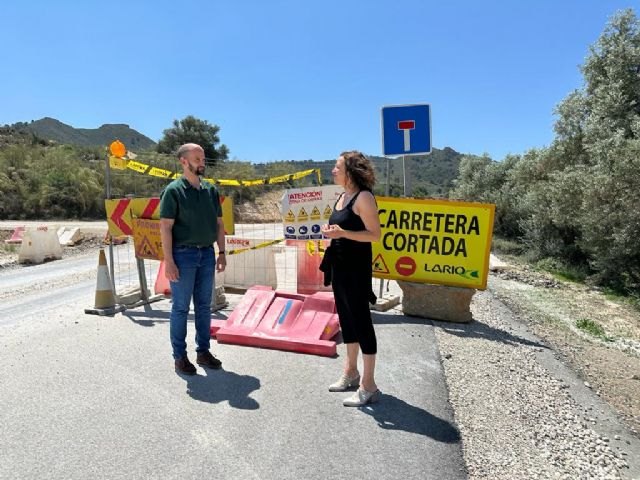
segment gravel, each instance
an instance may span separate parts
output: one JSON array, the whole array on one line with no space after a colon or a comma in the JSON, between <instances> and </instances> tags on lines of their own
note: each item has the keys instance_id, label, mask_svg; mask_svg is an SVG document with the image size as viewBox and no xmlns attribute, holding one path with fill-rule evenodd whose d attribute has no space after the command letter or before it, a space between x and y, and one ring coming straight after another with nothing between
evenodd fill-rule
<instances>
[{"instance_id":1,"label":"gravel","mask_svg":"<svg viewBox=\"0 0 640 480\"><path fill-rule=\"evenodd\" d=\"M575 401L567 383L546 369L539 360L540 355L548 353L547 348L532 336L523 336L513 325L512 313L488 291L476 293L472 305L474 320L471 324L461 325L434 321L449 390L450 399L463 440L465 460L470 479L610 479L629 478L629 452L625 451L626 442L618 434L613 440L596 432L596 418L592 417L591 409Z\"/></svg>"}]
</instances>

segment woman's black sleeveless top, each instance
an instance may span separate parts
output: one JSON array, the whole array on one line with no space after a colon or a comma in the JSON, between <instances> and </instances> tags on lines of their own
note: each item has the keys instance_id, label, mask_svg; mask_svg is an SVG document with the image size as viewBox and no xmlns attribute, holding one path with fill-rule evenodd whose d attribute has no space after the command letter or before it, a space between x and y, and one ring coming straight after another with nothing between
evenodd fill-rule
<instances>
[{"instance_id":1,"label":"woman's black sleeveless top","mask_svg":"<svg viewBox=\"0 0 640 480\"><path fill-rule=\"evenodd\" d=\"M343 238L332 239L331 243L333 259L332 263L334 269L349 269L355 267L371 269L372 257L372 249L371 242L361 242ZM361 231L365 230L365 226L360 216L353 212L353 205L360 192L358 192L350 201L349 203L340 210L336 210L337 200L334 206L333 211L329 219L329 224L336 224L345 230L357 231Z\"/></svg>"}]
</instances>

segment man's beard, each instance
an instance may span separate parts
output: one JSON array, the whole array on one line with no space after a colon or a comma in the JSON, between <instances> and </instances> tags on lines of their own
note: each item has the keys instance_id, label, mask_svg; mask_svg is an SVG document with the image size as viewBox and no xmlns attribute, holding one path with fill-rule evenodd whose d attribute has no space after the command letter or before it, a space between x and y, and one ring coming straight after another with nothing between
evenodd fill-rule
<instances>
[{"instance_id":1,"label":"man's beard","mask_svg":"<svg viewBox=\"0 0 640 480\"><path fill-rule=\"evenodd\" d=\"M189 163L188 162L188 167L191 172L192 173L198 176L203 176L205 172L205 166L199 166L195 167Z\"/></svg>"}]
</instances>

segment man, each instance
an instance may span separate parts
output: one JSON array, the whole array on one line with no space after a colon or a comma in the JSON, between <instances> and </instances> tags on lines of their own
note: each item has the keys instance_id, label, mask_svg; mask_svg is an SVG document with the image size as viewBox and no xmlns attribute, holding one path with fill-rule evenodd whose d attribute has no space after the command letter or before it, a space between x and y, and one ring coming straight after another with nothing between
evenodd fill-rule
<instances>
[{"instance_id":1,"label":"man","mask_svg":"<svg viewBox=\"0 0 640 480\"><path fill-rule=\"evenodd\" d=\"M214 285L214 263L218 272L224 271L226 264L224 248L225 238L219 194L215 186L202 179L205 169L204 149L196 144L190 143L181 146L176 154L183 168L183 175L169 184L161 195L160 210L160 229L165 265L165 274L170 283L173 303L170 318L170 335L176 372L189 375L196 375L196 367L188 360L186 346L187 320L192 297L194 305L195 319L197 363L208 368L219 369L222 362L210 353L211 296ZM216 262L213 241L217 241L219 252Z\"/></svg>"}]
</instances>

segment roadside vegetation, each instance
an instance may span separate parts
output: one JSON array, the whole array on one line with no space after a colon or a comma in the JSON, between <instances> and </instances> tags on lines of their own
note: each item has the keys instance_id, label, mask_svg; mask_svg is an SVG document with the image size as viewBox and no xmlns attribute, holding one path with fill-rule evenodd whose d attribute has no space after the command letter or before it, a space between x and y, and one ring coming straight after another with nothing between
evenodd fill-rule
<instances>
[{"instance_id":1,"label":"roadside vegetation","mask_svg":"<svg viewBox=\"0 0 640 480\"><path fill-rule=\"evenodd\" d=\"M581 330L595 337L600 338L604 340L611 340L606 334L604 329L599 323L594 321L587 318L581 318L576 321L576 326Z\"/></svg>"},{"instance_id":2,"label":"roadside vegetation","mask_svg":"<svg viewBox=\"0 0 640 480\"><path fill-rule=\"evenodd\" d=\"M459 176L449 198L496 203L495 233L498 238L495 247L520 256L530 263L565 279L600 286L638 301L640 293L640 169L640 23L632 9L615 14L595 43L581 68L585 84L567 96L556 108L555 138L549 147L531 150L519 155L510 155L498 163L487 157L462 159Z\"/></svg>"}]
</instances>

